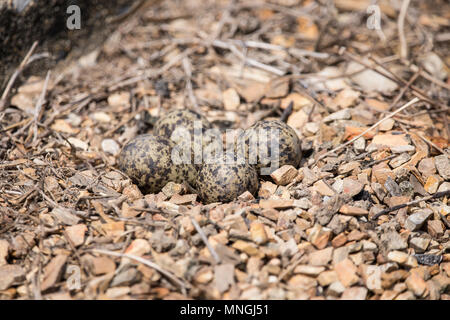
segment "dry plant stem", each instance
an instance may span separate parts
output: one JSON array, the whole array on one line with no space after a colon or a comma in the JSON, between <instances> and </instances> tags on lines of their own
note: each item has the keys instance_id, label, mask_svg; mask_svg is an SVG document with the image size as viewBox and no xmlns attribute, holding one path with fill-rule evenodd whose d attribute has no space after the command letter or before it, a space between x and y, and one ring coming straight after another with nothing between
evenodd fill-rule
<instances>
[{"instance_id":1,"label":"dry plant stem","mask_svg":"<svg viewBox=\"0 0 450 320\"><path fill-rule=\"evenodd\" d=\"M417 97L407 103L397 110L393 112L376 123L349 141L320 156L315 162L316 163L320 160L352 143L381 124L383 122L388 119L393 117L394 116L398 113L404 110L412 105L420 101Z\"/></svg>"},{"instance_id":2,"label":"dry plant stem","mask_svg":"<svg viewBox=\"0 0 450 320\"><path fill-rule=\"evenodd\" d=\"M96 253L102 254L119 257L123 257L131 259L141 263L159 272L170 280L177 285L185 292L186 288L186 285L174 275L168 271L165 270L155 263L137 256L124 253L117 253L112 251L100 249L92 249L89 251Z\"/></svg>"},{"instance_id":3,"label":"dry plant stem","mask_svg":"<svg viewBox=\"0 0 450 320\"><path fill-rule=\"evenodd\" d=\"M214 40L212 43L213 46L229 50L245 63L249 65L266 71L275 74L279 76L284 76L285 72L275 67L267 65L253 59L249 58L246 57L242 52L237 49L235 45L219 40Z\"/></svg>"},{"instance_id":4,"label":"dry plant stem","mask_svg":"<svg viewBox=\"0 0 450 320\"><path fill-rule=\"evenodd\" d=\"M24 69L26 65L27 65L29 61L31 56L39 43L36 40L31 47L23 60L17 69L13 74L10 79L4 91L0 100L0 111L4 109L6 102L6 100L12 87L13 86L16 79Z\"/></svg>"},{"instance_id":5,"label":"dry plant stem","mask_svg":"<svg viewBox=\"0 0 450 320\"><path fill-rule=\"evenodd\" d=\"M383 210L374 215L374 216L370 219L375 220L382 215L398 210L405 207L419 203L423 201L425 201L450 195L450 190L439 192L438 192L432 195L428 196L415 200L402 204Z\"/></svg>"},{"instance_id":6,"label":"dry plant stem","mask_svg":"<svg viewBox=\"0 0 450 320\"><path fill-rule=\"evenodd\" d=\"M387 74L369 66L366 64L364 64L365 66L382 75L395 82L405 85L407 85L408 82L394 73L388 69L379 61L375 58L371 57L369 58L374 62L386 72L390 73L388 74ZM412 93L417 97L433 105L438 106L449 109L450 111L450 107L449 107L438 101L436 101L431 98L425 93L417 87L411 84L410 87L413 91Z\"/></svg>"},{"instance_id":7,"label":"dry plant stem","mask_svg":"<svg viewBox=\"0 0 450 320\"><path fill-rule=\"evenodd\" d=\"M450 90L450 85L434 77L424 70L413 64L412 64L410 65L409 66L410 70L414 72L419 72L421 77L439 86L448 90Z\"/></svg>"},{"instance_id":8,"label":"dry plant stem","mask_svg":"<svg viewBox=\"0 0 450 320\"><path fill-rule=\"evenodd\" d=\"M408 56L408 47L407 42L405 37L404 26L405 19L410 1L411 0L403 0L402 3L397 23L399 36L400 44L400 58L406 60Z\"/></svg>"},{"instance_id":9,"label":"dry plant stem","mask_svg":"<svg viewBox=\"0 0 450 320\"><path fill-rule=\"evenodd\" d=\"M44 102L49 80L50 78L51 72L50 69L47 73L42 91L36 104L34 113L34 117L33 121L34 121L33 129L34 131L33 144L36 142L37 138L37 124L39 120L41 113L42 106Z\"/></svg>"},{"instance_id":10,"label":"dry plant stem","mask_svg":"<svg viewBox=\"0 0 450 320\"><path fill-rule=\"evenodd\" d=\"M372 57L369 58L376 63L380 67L385 71L383 72L372 66L368 64L360 58L346 51L343 56L345 56L354 61L355 61L365 67L370 69L387 78L392 81L399 83L403 85L407 85L407 81L399 77L381 64L381 63ZM415 86L411 84L410 88L413 90L413 94L420 99L425 101L431 104L443 107L448 109L449 107L444 105L441 103L435 101Z\"/></svg>"},{"instance_id":11,"label":"dry plant stem","mask_svg":"<svg viewBox=\"0 0 450 320\"><path fill-rule=\"evenodd\" d=\"M418 72L416 72L411 78L408 82L401 90L387 110L388 111L389 111L396 106L396 105L400 100L408 89L414 82L418 77L421 74Z\"/></svg>"},{"instance_id":12,"label":"dry plant stem","mask_svg":"<svg viewBox=\"0 0 450 320\"><path fill-rule=\"evenodd\" d=\"M190 217L190 219L195 228L200 235L202 240L205 244L210 252L216 263L218 264L220 263L220 259L218 255L214 249L209 242L206 236L201 228L197 222L193 217Z\"/></svg>"},{"instance_id":13,"label":"dry plant stem","mask_svg":"<svg viewBox=\"0 0 450 320\"><path fill-rule=\"evenodd\" d=\"M432 147L433 147L437 150L442 154L445 154L444 150L428 139L423 136L419 133L417 131L417 134L421 139Z\"/></svg>"}]
</instances>

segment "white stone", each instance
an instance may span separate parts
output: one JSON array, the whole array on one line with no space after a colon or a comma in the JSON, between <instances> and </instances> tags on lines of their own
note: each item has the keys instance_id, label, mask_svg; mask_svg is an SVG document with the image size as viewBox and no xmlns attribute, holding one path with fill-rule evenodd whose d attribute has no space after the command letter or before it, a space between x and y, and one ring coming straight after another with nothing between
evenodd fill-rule
<instances>
[{"instance_id":1,"label":"white stone","mask_svg":"<svg viewBox=\"0 0 450 320\"><path fill-rule=\"evenodd\" d=\"M104 139L102 142L101 147L102 145L102 150L106 153L108 153L114 156L116 156L120 151L120 147L116 141L112 139Z\"/></svg>"}]
</instances>

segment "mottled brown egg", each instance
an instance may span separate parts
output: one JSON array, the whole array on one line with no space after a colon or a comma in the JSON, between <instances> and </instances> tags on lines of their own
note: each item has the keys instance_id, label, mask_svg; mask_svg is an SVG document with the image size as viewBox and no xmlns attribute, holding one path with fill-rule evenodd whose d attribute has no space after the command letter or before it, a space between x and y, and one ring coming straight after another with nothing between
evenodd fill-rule
<instances>
[{"instance_id":1,"label":"mottled brown egg","mask_svg":"<svg viewBox=\"0 0 450 320\"><path fill-rule=\"evenodd\" d=\"M196 187L201 199L205 204L215 202L227 202L235 200L240 195L247 191L255 194L259 187L258 175L256 171L253 167L246 164L228 163L222 161L218 161L215 163L210 163L204 164L199 172Z\"/></svg>"},{"instance_id":2,"label":"mottled brown egg","mask_svg":"<svg viewBox=\"0 0 450 320\"><path fill-rule=\"evenodd\" d=\"M211 123L202 115L194 111L187 109L178 109L169 112L163 116L155 123L153 134L165 137L172 140L177 147L181 158L190 157L192 163L196 163L196 169L200 168L202 154L203 150L210 141L204 138L204 134L206 130L212 129ZM192 176L189 182L193 184L193 180Z\"/></svg>"},{"instance_id":3,"label":"mottled brown egg","mask_svg":"<svg viewBox=\"0 0 450 320\"><path fill-rule=\"evenodd\" d=\"M194 125L197 121L202 132L208 129L212 128L210 122L202 115L194 111L187 109L177 109L169 112L163 116L155 123L154 130L154 134L168 138L174 141L174 142L178 142L184 136L173 136L173 133L178 129L183 128L187 130L192 137L194 137Z\"/></svg>"},{"instance_id":4,"label":"mottled brown egg","mask_svg":"<svg viewBox=\"0 0 450 320\"><path fill-rule=\"evenodd\" d=\"M138 136L126 144L121 151L117 161L119 169L129 176L135 184L139 186L144 193L158 193L169 181L180 183L187 181L188 177L196 175L195 168L190 164L176 164L172 159L172 154L173 142L166 138L152 135L152 133Z\"/></svg>"},{"instance_id":5,"label":"mottled brown egg","mask_svg":"<svg viewBox=\"0 0 450 320\"><path fill-rule=\"evenodd\" d=\"M237 151L238 156L244 156L247 162L255 167L260 175L268 175L283 165L291 165L297 168L302 158L301 143L295 131L287 124L279 120L264 120L258 122L243 132L237 139Z\"/></svg>"}]
</instances>

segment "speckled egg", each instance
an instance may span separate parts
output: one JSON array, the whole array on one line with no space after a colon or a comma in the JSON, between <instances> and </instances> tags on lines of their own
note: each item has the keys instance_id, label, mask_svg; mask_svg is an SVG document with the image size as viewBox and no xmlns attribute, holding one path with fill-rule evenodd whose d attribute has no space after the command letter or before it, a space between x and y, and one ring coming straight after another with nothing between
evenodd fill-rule
<instances>
[{"instance_id":1,"label":"speckled egg","mask_svg":"<svg viewBox=\"0 0 450 320\"><path fill-rule=\"evenodd\" d=\"M260 175L267 175L283 165L291 165L297 168L302 158L301 143L294 129L285 123L279 120L264 120L258 122L243 132L237 139L237 154L242 156L242 153L249 164L254 165ZM268 170L263 171L264 167Z\"/></svg>"},{"instance_id":2,"label":"speckled egg","mask_svg":"<svg viewBox=\"0 0 450 320\"><path fill-rule=\"evenodd\" d=\"M175 144L179 146L179 150L190 150L192 162L193 162L197 151L197 158L200 157L202 151L205 147L210 142L204 139L203 133L207 130L212 128L211 123L202 115L194 111L187 109L177 109L169 112L158 120L155 124L153 134L171 139ZM190 140L185 138L190 136ZM185 153L180 153L182 157ZM196 169L200 169L198 165ZM197 128L199 130L193 130Z\"/></svg>"},{"instance_id":3,"label":"speckled egg","mask_svg":"<svg viewBox=\"0 0 450 320\"><path fill-rule=\"evenodd\" d=\"M247 191L255 194L259 188L259 182L258 175L255 169L247 164L229 163L222 161L218 161L215 163L210 163L204 164L199 172L196 186L200 197L205 204L215 202L227 202L235 200L240 195Z\"/></svg>"},{"instance_id":4,"label":"speckled egg","mask_svg":"<svg viewBox=\"0 0 450 320\"><path fill-rule=\"evenodd\" d=\"M187 109L177 109L169 112L160 118L155 124L153 134L161 136L171 139L175 142L179 141L180 137L176 137L172 136L176 129L180 128L184 128L190 132L192 138L194 135L194 123L197 122L201 125L201 129L204 131L208 129L212 128L210 122L202 115L194 111Z\"/></svg>"},{"instance_id":5,"label":"speckled egg","mask_svg":"<svg viewBox=\"0 0 450 320\"><path fill-rule=\"evenodd\" d=\"M144 193L158 193L169 181L180 183L187 181L190 176L196 175L196 171L192 164L185 163L175 164L172 160L172 150L174 143L168 139L150 134L145 134L136 137L125 145L119 154L117 163L120 170L129 176L135 184L137 184Z\"/></svg>"}]
</instances>

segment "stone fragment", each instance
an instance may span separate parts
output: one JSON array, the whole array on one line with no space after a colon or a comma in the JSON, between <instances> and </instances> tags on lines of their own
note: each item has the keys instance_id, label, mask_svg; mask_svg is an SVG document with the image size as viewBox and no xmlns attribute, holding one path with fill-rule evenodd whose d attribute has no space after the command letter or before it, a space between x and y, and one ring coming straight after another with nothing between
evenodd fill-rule
<instances>
[{"instance_id":1,"label":"stone fragment","mask_svg":"<svg viewBox=\"0 0 450 320\"><path fill-rule=\"evenodd\" d=\"M140 274L136 268L130 267L125 270L121 271L115 275L111 282L110 286L113 287L123 287L127 286L128 287L136 282L140 280Z\"/></svg>"},{"instance_id":2,"label":"stone fragment","mask_svg":"<svg viewBox=\"0 0 450 320\"><path fill-rule=\"evenodd\" d=\"M372 144L377 145L381 147L391 147L406 146L411 144L409 140L406 135L407 134L399 134L388 133L384 134L379 134L375 136L372 140Z\"/></svg>"},{"instance_id":3,"label":"stone fragment","mask_svg":"<svg viewBox=\"0 0 450 320\"><path fill-rule=\"evenodd\" d=\"M410 240L410 246L414 249L416 253L424 253L427 249L430 243L431 239L429 239L422 237L415 237Z\"/></svg>"},{"instance_id":4,"label":"stone fragment","mask_svg":"<svg viewBox=\"0 0 450 320\"><path fill-rule=\"evenodd\" d=\"M351 216L362 216L367 215L370 213L365 209L353 206L347 205L346 204L342 206L341 207L339 210L340 213Z\"/></svg>"},{"instance_id":5,"label":"stone fragment","mask_svg":"<svg viewBox=\"0 0 450 320\"><path fill-rule=\"evenodd\" d=\"M297 287L304 288L305 290L313 288L317 286L317 280L314 280L316 279L300 274L296 274L298 275L295 275L289 279L288 284L293 287Z\"/></svg>"},{"instance_id":6,"label":"stone fragment","mask_svg":"<svg viewBox=\"0 0 450 320\"><path fill-rule=\"evenodd\" d=\"M401 190L399 186L391 177L387 177L386 181L384 185L385 189L389 192L391 196L395 197L396 196L401 196Z\"/></svg>"},{"instance_id":7,"label":"stone fragment","mask_svg":"<svg viewBox=\"0 0 450 320\"><path fill-rule=\"evenodd\" d=\"M320 285L324 287L330 285L330 284L338 281L338 277L336 272L333 270L328 270L330 271L325 271L320 274L317 279Z\"/></svg>"},{"instance_id":8,"label":"stone fragment","mask_svg":"<svg viewBox=\"0 0 450 320\"><path fill-rule=\"evenodd\" d=\"M373 182L377 182L382 185L384 185L388 177L392 178L390 179L395 179L395 176L391 169L390 169L386 163L382 162L382 163L377 164L372 167L372 176L377 181L371 181Z\"/></svg>"},{"instance_id":9,"label":"stone fragment","mask_svg":"<svg viewBox=\"0 0 450 320\"><path fill-rule=\"evenodd\" d=\"M389 252L387 257L389 261L399 263L397 264L403 265L406 263L409 257L409 256L407 253L399 251L393 251Z\"/></svg>"},{"instance_id":10,"label":"stone fragment","mask_svg":"<svg viewBox=\"0 0 450 320\"><path fill-rule=\"evenodd\" d=\"M131 243L124 252L127 254L136 256L141 257L147 253L151 251L151 247L148 241L144 239L136 239L131 242Z\"/></svg>"},{"instance_id":11,"label":"stone fragment","mask_svg":"<svg viewBox=\"0 0 450 320\"><path fill-rule=\"evenodd\" d=\"M379 130L382 131L388 131L392 130L393 127L395 123L395 120L391 118L389 118L385 120L379 125Z\"/></svg>"},{"instance_id":12,"label":"stone fragment","mask_svg":"<svg viewBox=\"0 0 450 320\"><path fill-rule=\"evenodd\" d=\"M442 261L442 257L441 255L427 254L415 254L414 256L417 260L419 264L430 266L432 266L438 264Z\"/></svg>"},{"instance_id":13,"label":"stone fragment","mask_svg":"<svg viewBox=\"0 0 450 320\"><path fill-rule=\"evenodd\" d=\"M339 174L346 174L352 171L357 168L360 168L361 165L360 162L356 161L351 161L347 163L345 163L339 166L338 171Z\"/></svg>"},{"instance_id":14,"label":"stone fragment","mask_svg":"<svg viewBox=\"0 0 450 320\"><path fill-rule=\"evenodd\" d=\"M343 246L347 241L348 240L346 235L344 233L340 233L336 237L335 236L331 242L332 246L335 248L337 248Z\"/></svg>"},{"instance_id":15,"label":"stone fragment","mask_svg":"<svg viewBox=\"0 0 450 320\"><path fill-rule=\"evenodd\" d=\"M62 223L68 225L74 225L78 224L81 219L77 216L73 214L70 210L62 207L55 207L52 211L52 215L58 220Z\"/></svg>"},{"instance_id":16,"label":"stone fragment","mask_svg":"<svg viewBox=\"0 0 450 320\"><path fill-rule=\"evenodd\" d=\"M259 206L263 209L285 209L292 208L294 204L294 200L274 199L266 200L262 199L261 201L260 199Z\"/></svg>"},{"instance_id":17,"label":"stone fragment","mask_svg":"<svg viewBox=\"0 0 450 320\"><path fill-rule=\"evenodd\" d=\"M430 235L434 238L436 239L442 237L444 233L445 229L445 227L441 221L439 220L432 220L427 222L427 230Z\"/></svg>"},{"instance_id":18,"label":"stone fragment","mask_svg":"<svg viewBox=\"0 0 450 320\"><path fill-rule=\"evenodd\" d=\"M295 274L300 273L298 274L303 274L309 276L315 277L325 271L325 267L321 266L300 265L298 265L293 271Z\"/></svg>"},{"instance_id":19,"label":"stone fragment","mask_svg":"<svg viewBox=\"0 0 450 320\"><path fill-rule=\"evenodd\" d=\"M424 209L410 215L406 220L404 225L406 229L410 230L411 231L415 231L419 230L428 219L433 215L433 211L430 209Z\"/></svg>"},{"instance_id":20,"label":"stone fragment","mask_svg":"<svg viewBox=\"0 0 450 320\"><path fill-rule=\"evenodd\" d=\"M387 252L394 250L403 250L407 248L407 243L396 231L392 230L382 234L380 238L383 249Z\"/></svg>"},{"instance_id":21,"label":"stone fragment","mask_svg":"<svg viewBox=\"0 0 450 320\"><path fill-rule=\"evenodd\" d=\"M413 272L406 280L405 282L408 289L414 293L419 298L424 296L427 290L427 285L426 283L417 273Z\"/></svg>"},{"instance_id":22,"label":"stone fragment","mask_svg":"<svg viewBox=\"0 0 450 320\"><path fill-rule=\"evenodd\" d=\"M416 300L415 296L414 295L411 291L407 291L405 292L400 294L394 299L397 300Z\"/></svg>"},{"instance_id":23,"label":"stone fragment","mask_svg":"<svg viewBox=\"0 0 450 320\"><path fill-rule=\"evenodd\" d=\"M366 146L366 140L363 138L365 137L361 137L359 138L353 142L353 145L355 152L359 153L357 154L361 153L365 150Z\"/></svg>"},{"instance_id":24,"label":"stone fragment","mask_svg":"<svg viewBox=\"0 0 450 320\"><path fill-rule=\"evenodd\" d=\"M323 122L325 123L337 120L347 120L351 118L351 114L350 109L343 109L329 115L324 118L323 117Z\"/></svg>"},{"instance_id":25,"label":"stone fragment","mask_svg":"<svg viewBox=\"0 0 450 320\"><path fill-rule=\"evenodd\" d=\"M316 224L313 228L309 229L307 233L308 235L308 241L309 241L318 249L324 249L327 245L330 238L331 238L332 232L330 229L322 227L320 224Z\"/></svg>"},{"instance_id":26,"label":"stone fragment","mask_svg":"<svg viewBox=\"0 0 450 320\"><path fill-rule=\"evenodd\" d=\"M337 274L339 280L345 287L349 287L355 284L359 281L359 278L357 274L357 269L353 262L349 259L348 258L338 263L334 266L334 268Z\"/></svg>"},{"instance_id":27,"label":"stone fragment","mask_svg":"<svg viewBox=\"0 0 450 320\"><path fill-rule=\"evenodd\" d=\"M106 153L108 153L114 156L118 155L120 151L120 147L117 142L113 139L104 139L101 144L102 150Z\"/></svg>"},{"instance_id":28,"label":"stone fragment","mask_svg":"<svg viewBox=\"0 0 450 320\"><path fill-rule=\"evenodd\" d=\"M277 187L277 185L269 181L264 181L261 185L258 194L258 196L262 198L267 199L271 197L276 191Z\"/></svg>"},{"instance_id":29,"label":"stone fragment","mask_svg":"<svg viewBox=\"0 0 450 320\"><path fill-rule=\"evenodd\" d=\"M387 194L386 190L384 188L380 183L374 182L370 184L372 189L375 193L377 197L380 201L384 201L383 200Z\"/></svg>"},{"instance_id":30,"label":"stone fragment","mask_svg":"<svg viewBox=\"0 0 450 320\"><path fill-rule=\"evenodd\" d=\"M448 156L444 154L442 155L437 156L433 159L435 160L435 165L441 177L445 180L449 181L450 179L450 161Z\"/></svg>"},{"instance_id":31,"label":"stone fragment","mask_svg":"<svg viewBox=\"0 0 450 320\"><path fill-rule=\"evenodd\" d=\"M428 193L433 194L437 191L440 183L440 177L437 175L431 174L433 175L428 176L428 177L424 186L424 188Z\"/></svg>"},{"instance_id":32,"label":"stone fragment","mask_svg":"<svg viewBox=\"0 0 450 320\"><path fill-rule=\"evenodd\" d=\"M285 165L271 173L271 177L277 185L281 185L283 186L288 184L291 183L298 174L298 173L297 169L290 165Z\"/></svg>"},{"instance_id":33,"label":"stone fragment","mask_svg":"<svg viewBox=\"0 0 450 320\"><path fill-rule=\"evenodd\" d=\"M232 246L234 248L247 254L251 256L255 256L260 254L260 252L256 246L256 245L250 242L245 241L241 240L237 240Z\"/></svg>"},{"instance_id":34,"label":"stone fragment","mask_svg":"<svg viewBox=\"0 0 450 320\"><path fill-rule=\"evenodd\" d=\"M215 276L215 280L214 284L218 291L222 293L226 291L230 286L234 284L234 265L232 264L219 264L221 265L216 265L214 270Z\"/></svg>"},{"instance_id":35,"label":"stone fragment","mask_svg":"<svg viewBox=\"0 0 450 320\"><path fill-rule=\"evenodd\" d=\"M411 159L411 156L407 153L403 153L398 156L392 159L389 163L389 164L392 168L396 168L407 162Z\"/></svg>"},{"instance_id":36,"label":"stone fragment","mask_svg":"<svg viewBox=\"0 0 450 320\"><path fill-rule=\"evenodd\" d=\"M257 243L258 244L263 244L268 241L268 237L263 224L259 222L253 222L250 227L250 234L253 242Z\"/></svg>"},{"instance_id":37,"label":"stone fragment","mask_svg":"<svg viewBox=\"0 0 450 320\"><path fill-rule=\"evenodd\" d=\"M437 191L438 192L442 192L449 191L450 189L450 182L443 182L439 187Z\"/></svg>"},{"instance_id":38,"label":"stone fragment","mask_svg":"<svg viewBox=\"0 0 450 320\"><path fill-rule=\"evenodd\" d=\"M315 183L314 184L312 189L316 191L322 195L323 196L332 196L335 194L333 190L328 186L327 185L323 180L320 180Z\"/></svg>"},{"instance_id":39,"label":"stone fragment","mask_svg":"<svg viewBox=\"0 0 450 320\"><path fill-rule=\"evenodd\" d=\"M239 200L245 202L249 202L255 200L255 198L249 191L245 191L244 193L239 196L238 197Z\"/></svg>"},{"instance_id":40,"label":"stone fragment","mask_svg":"<svg viewBox=\"0 0 450 320\"><path fill-rule=\"evenodd\" d=\"M234 88L229 88L223 92L223 101L225 110L230 111L234 111L239 107L240 103L240 98L238 94Z\"/></svg>"},{"instance_id":41,"label":"stone fragment","mask_svg":"<svg viewBox=\"0 0 450 320\"><path fill-rule=\"evenodd\" d=\"M44 273L43 280L41 283L41 291L45 291L50 288L53 287L60 278L62 276L62 272L63 268L66 263L67 259L67 255L60 254L51 260L44 269Z\"/></svg>"},{"instance_id":42,"label":"stone fragment","mask_svg":"<svg viewBox=\"0 0 450 320\"><path fill-rule=\"evenodd\" d=\"M343 188L342 192L350 197L354 197L356 195L360 193L364 186L363 184L356 180L351 178L347 178L343 179Z\"/></svg>"},{"instance_id":43,"label":"stone fragment","mask_svg":"<svg viewBox=\"0 0 450 320\"><path fill-rule=\"evenodd\" d=\"M329 247L324 249L315 251L309 254L309 263L314 266L326 266L330 261L332 257L333 251L333 247Z\"/></svg>"},{"instance_id":44,"label":"stone fragment","mask_svg":"<svg viewBox=\"0 0 450 320\"><path fill-rule=\"evenodd\" d=\"M8 241L2 239L1 241L0 239L0 266L8 264L6 259L7 259L9 252L9 245Z\"/></svg>"},{"instance_id":45,"label":"stone fragment","mask_svg":"<svg viewBox=\"0 0 450 320\"><path fill-rule=\"evenodd\" d=\"M84 243L85 235L86 231L88 230L86 225L82 224L77 224L79 225L70 226L66 228L66 231L68 236L72 242L75 247L77 247L83 244Z\"/></svg>"},{"instance_id":46,"label":"stone fragment","mask_svg":"<svg viewBox=\"0 0 450 320\"><path fill-rule=\"evenodd\" d=\"M185 205L195 203L195 202L197 199L197 194L184 194L186 195L175 194L170 198L169 202L178 205Z\"/></svg>"},{"instance_id":47,"label":"stone fragment","mask_svg":"<svg viewBox=\"0 0 450 320\"><path fill-rule=\"evenodd\" d=\"M333 265L334 265L346 259L349 255L349 246L344 246L346 247L340 247L335 249L333 253Z\"/></svg>"},{"instance_id":48,"label":"stone fragment","mask_svg":"<svg viewBox=\"0 0 450 320\"><path fill-rule=\"evenodd\" d=\"M0 266L0 291L7 290L12 285L16 282L25 280L25 271L21 266L17 265L11 265L7 264L7 265Z\"/></svg>"},{"instance_id":49,"label":"stone fragment","mask_svg":"<svg viewBox=\"0 0 450 320\"><path fill-rule=\"evenodd\" d=\"M175 195L176 194L180 194L183 192L184 188L182 184L180 184L173 182L168 182L162 189L161 191L169 198Z\"/></svg>"},{"instance_id":50,"label":"stone fragment","mask_svg":"<svg viewBox=\"0 0 450 320\"><path fill-rule=\"evenodd\" d=\"M341 300L365 300L368 292L367 288L363 287L350 287L352 288L348 288L342 293Z\"/></svg>"},{"instance_id":51,"label":"stone fragment","mask_svg":"<svg viewBox=\"0 0 450 320\"><path fill-rule=\"evenodd\" d=\"M365 284L368 289L374 292L379 292L382 290L381 281L381 269L379 266L369 265L363 265L361 266L362 274L362 278Z\"/></svg>"},{"instance_id":52,"label":"stone fragment","mask_svg":"<svg viewBox=\"0 0 450 320\"><path fill-rule=\"evenodd\" d=\"M420 161L418 165L418 170L422 175L425 181L426 181L429 176L435 173L436 173L436 168L434 158L425 158Z\"/></svg>"},{"instance_id":53,"label":"stone fragment","mask_svg":"<svg viewBox=\"0 0 450 320\"><path fill-rule=\"evenodd\" d=\"M410 145L403 145L401 146L394 146L390 147L391 152L395 154L408 153L414 153L416 149L415 148L414 146Z\"/></svg>"},{"instance_id":54,"label":"stone fragment","mask_svg":"<svg viewBox=\"0 0 450 320\"><path fill-rule=\"evenodd\" d=\"M90 264L92 268L92 272L96 275L109 274L114 272L116 268L116 264L113 260L109 258L104 256L99 256L101 257L92 257L89 261Z\"/></svg>"}]
</instances>

